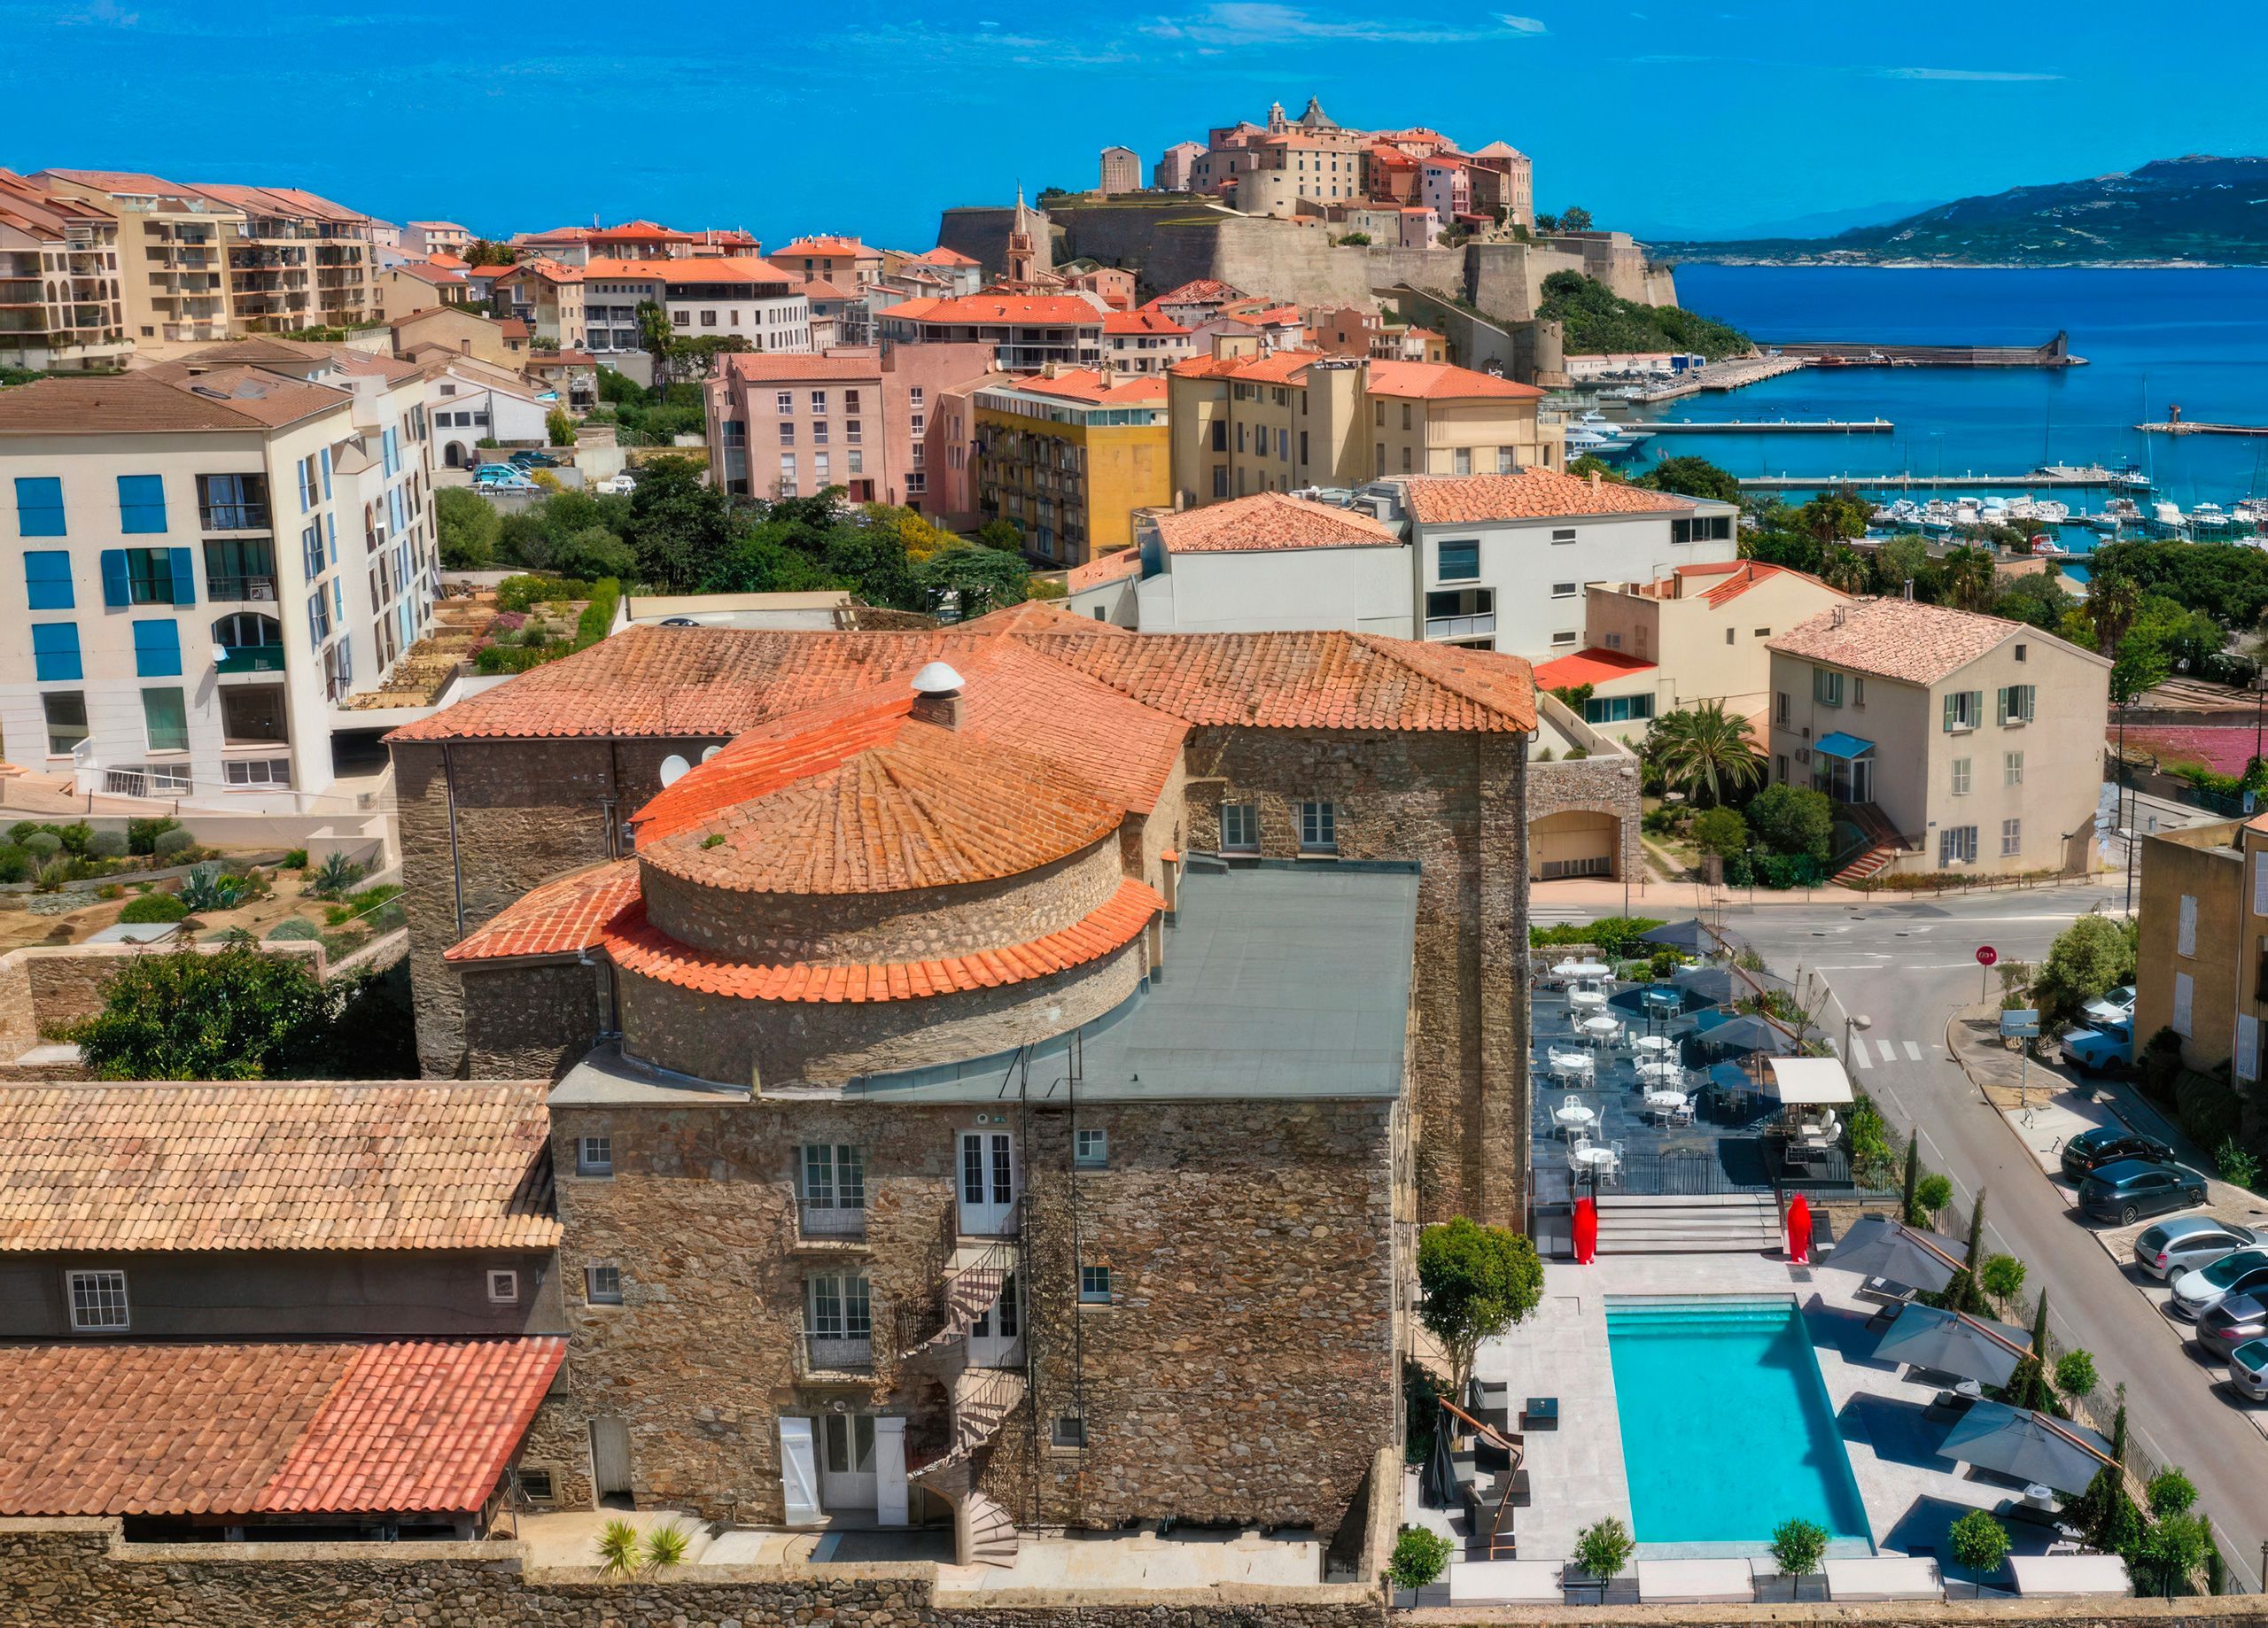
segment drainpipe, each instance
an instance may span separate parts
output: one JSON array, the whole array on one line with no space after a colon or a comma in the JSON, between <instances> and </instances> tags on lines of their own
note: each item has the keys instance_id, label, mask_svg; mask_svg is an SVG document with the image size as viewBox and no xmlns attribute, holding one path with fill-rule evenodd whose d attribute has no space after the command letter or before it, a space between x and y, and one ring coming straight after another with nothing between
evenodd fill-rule
<instances>
[{"instance_id":1,"label":"drainpipe","mask_svg":"<svg viewBox=\"0 0 2268 1628\"><path fill-rule=\"evenodd\" d=\"M464 932L464 913L462 866L457 828L457 811L454 790L453 766L450 744L445 741L442 746L445 791L453 878L455 937L462 938Z\"/></svg>"}]
</instances>

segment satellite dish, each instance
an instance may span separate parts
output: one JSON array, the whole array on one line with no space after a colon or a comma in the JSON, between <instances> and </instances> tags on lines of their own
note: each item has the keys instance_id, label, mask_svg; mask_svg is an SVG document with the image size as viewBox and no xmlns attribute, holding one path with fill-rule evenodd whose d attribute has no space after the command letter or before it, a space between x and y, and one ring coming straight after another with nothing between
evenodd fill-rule
<instances>
[{"instance_id":1,"label":"satellite dish","mask_svg":"<svg viewBox=\"0 0 2268 1628\"><path fill-rule=\"evenodd\" d=\"M713 758L722 749L719 745L712 744L703 749L700 761L704 764Z\"/></svg>"},{"instance_id":2,"label":"satellite dish","mask_svg":"<svg viewBox=\"0 0 2268 1628\"><path fill-rule=\"evenodd\" d=\"M672 754L664 759L659 768L660 785L666 788L689 771L691 765L686 758L680 755Z\"/></svg>"}]
</instances>

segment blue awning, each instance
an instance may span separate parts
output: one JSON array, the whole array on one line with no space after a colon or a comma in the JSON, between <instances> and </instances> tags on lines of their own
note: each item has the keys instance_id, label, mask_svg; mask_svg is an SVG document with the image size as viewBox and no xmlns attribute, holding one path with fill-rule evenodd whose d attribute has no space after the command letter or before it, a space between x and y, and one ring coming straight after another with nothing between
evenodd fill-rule
<instances>
[{"instance_id":1,"label":"blue awning","mask_svg":"<svg viewBox=\"0 0 2268 1628\"><path fill-rule=\"evenodd\" d=\"M1814 743L1814 751L1826 756L1848 759L1871 752L1875 743L1842 732L1835 732Z\"/></svg>"}]
</instances>

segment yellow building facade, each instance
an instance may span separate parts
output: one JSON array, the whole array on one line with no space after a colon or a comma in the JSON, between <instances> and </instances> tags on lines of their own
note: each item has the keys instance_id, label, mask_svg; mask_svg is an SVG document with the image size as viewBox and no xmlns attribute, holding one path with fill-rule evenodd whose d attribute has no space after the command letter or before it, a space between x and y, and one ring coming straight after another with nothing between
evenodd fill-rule
<instances>
[{"instance_id":1,"label":"yellow building facade","mask_svg":"<svg viewBox=\"0 0 2268 1628\"><path fill-rule=\"evenodd\" d=\"M973 392L973 425L976 445L975 502L985 519L1007 519L1022 531L1027 554L1046 565L1076 566L1105 551L1131 545L1133 510L1166 505L1172 500L1172 453L1166 381L1157 376L1119 378L1086 369L1011 376Z\"/></svg>"}]
</instances>

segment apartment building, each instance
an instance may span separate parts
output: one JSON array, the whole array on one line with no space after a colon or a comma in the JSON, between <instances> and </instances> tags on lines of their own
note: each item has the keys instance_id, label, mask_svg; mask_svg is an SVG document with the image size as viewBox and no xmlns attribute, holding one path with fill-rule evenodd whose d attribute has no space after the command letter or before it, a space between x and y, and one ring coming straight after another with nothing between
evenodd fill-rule
<instances>
[{"instance_id":1,"label":"apartment building","mask_svg":"<svg viewBox=\"0 0 2268 1628\"><path fill-rule=\"evenodd\" d=\"M469 357L507 370L519 368L529 354L531 336L527 324L515 318L493 318L466 306L435 305L392 317L387 325L392 353L423 362L439 359Z\"/></svg>"},{"instance_id":2,"label":"apartment building","mask_svg":"<svg viewBox=\"0 0 2268 1628\"><path fill-rule=\"evenodd\" d=\"M1076 565L1101 551L1130 544L1132 511L1168 501L1170 452L1165 381L1153 376L1122 376L1093 369L1051 369L986 382L974 392L976 508L985 519L1004 518L1019 526L1029 557L1051 564Z\"/></svg>"},{"instance_id":3,"label":"apartment building","mask_svg":"<svg viewBox=\"0 0 2268 1628\"><path fill-rule=\"evenodd\" d=\"M799 237L775 250L767 259L781 269L853 289L877 280L883 270L884 252L857 239L833 234Z\"/></svg>"},{"instance_id":4,"label":"apartment building","mask_svg":"<svg viewBox=\"0 0 2268 1628\"><path fill-rule=\"evenodd\" d=\"M198 190L143 173L47 168L28 179L59 198L81 198L116 212L119 229L119 271L125 326L138 354L170 355L183 345L225 340L238 332L232 315L224 244L227 232L242 225L242 213Z\"/></svg>"},{"instance_id":5,"label":"apartment building","mask_svg":"<svg viewBox=\"0 0 2268 1628\"><path fill-rule=\"evenodd\" d=\"M1210 129L1204 147L1188 142L1169 148L1157 165L1158 184L1227 198L1242 212L1292 218L1360 202L1432 205L1444 222L1463 215L1533 224L1533 167L1526 156L1498 139L1466 154L1442 133L1428 128L1363 130L1340 126L1312 97L1296 120L1273 103L1261 124L1247 120Z\"/></svg>"},{"instance_id":6,"label":"apartment building","mask_svg":"<svg viewBox=\"0 0 2268 1628\"><path fill-rule=\"evenodd\" d=\"M998 365L1006 372L1035 372L1049 365L1094 369L1106 366L1105 325L1111 313L1103 300L1090 293L1034 294L990 290L966 297L906 299L877 313L877 326L884 347L932 344L982 344L992 345Z\"/></svg>"},{"instance_id":7,"label":"apartment building","mask_svg":"<svg viewBox=\"0 0 2268 1628\"><path fill-rule=\"evenodd\" d=\"M400 232L400 246L420 258L429 258L436 253L462 257L474 240L474 234L462 225L447 221L412 221Z\"/></svg>"},{"instance_id":8,"label":"apartment building","mask_svg":"<svg viewBox=\"0 0 2268 1628\"><path fill-rule=\"evenodd\" d=\"M1168 147L1153 167L1153 187L1159 191L1184 191L1192 190L1192 167L1206 151L1204 144L1184 140Z\"/></svg>"},{"instance_id":9,"label":"apartment building","mask_svg":"<svg viewBox=\"0 0 2268 1628\"><path fill-rule=\"evenodd\" d=\"M378 267L372 275L370 317L383 322L391 314L400 315L439 305L470 306L474 303L471 287L464 273L430 262L412 261Z\"/></svg>"},{"instance_id":10,"label":"apartment building","mask_svg":"<svg viewBox=\"0 0 2268 1628\"><path fill-rule=\"evenodd\" d=\"M811 306L796 277L765 260L735 256L690 255L676 259L627 260L592 259L580 267L583 310L589 351L601 362L650 384L653 365L639 329L638 306L649 302L663 307L674 332L683 337L739 337L757 352L810 353L813 348Z\"/></svg>"},{"instance_id":11,"label":"apartment building","mask_svg":"<svg viewBox=\"0 0 2268 1628\"><path fill-rule=\"evenodd\" d=\"M1860 600L1814 616L1769 640L1773 700L1769 739L1773 781L1810 786L1860 810L1857 823L1877 837L1863 853L1864 875L1884 871L2071 872L2092 863L2094 813L2100 802L2109 662L2024 624L1909 601Z\"/></svg>"},{"instance_id":12,"label":"apartment building","mask_svg":"<svg viewBox=\"0 0 2268 1628\"><path fill-rule=\"evenodd\" d=\"M936 345L892 350L843 348L816 355L778 353L726 355L705 389L711 475L727 492L766 498L812 495L830 485L842 486L849 501L904 505L953 522L971 513L972 436L967 399L973 387L993 376L988 346Z\"/></svg>"},{"instance_id":13,"label":"apartment building","mask_svg":"<svg viewBox=\"0 0 2268 1628\"><path fill-rule=\"evenodd\" d=\"M1320 351L1291 350L1265 354L1217 354L1177 364L1168 371L1173 441L1172 500L1184 508L1262 492L1357 486L1374 478L1408 475L1464 475L1562 467L1564 430L1539 410L1542 391L1494 376L1451 366L1331 355Z\"/></svg>"},{"instance_id":14,"label":"apartment building","mask_svg":"<svg viewBox=\"0 0 2268 1628\"><path fill-rule=\"evenodd\" d=\"M106 371L120 368L132 349L123 303L119 213L105 205L48 191L0 169L0 366L48 370Z\"/></svg>"},{"instance_id":15,"label":"apartment building","mask_svg":"<svg viewBox=\"0 0 2268 1628\"><path fill-rule=\"evenodd\" d=\"M1103 330L1108 368L1117 374L1161 374L1190 355L1194 340L1191 331L1161 314L1146 310L1111 311L1104 319Z\"/></svg>"},{"instance_id":16,"label":"apartment building","mask_svg":"<svg viewBox=\"0 0 2268 1628\"><path fill-rule=\"evenodd\" d=\"M1810 575L1758 561L1723 560L1677 564L1651 581L1589 583L1584 585L1582 648L1537 665L1536 684L1543 691L1585 690L1578 709L1588 725L1626 741L1642 740L1656 717L1706 702L1717 702L1730 715L1749 719L1760 739L1768 727L1771 691L1770 638L1848 599Z\"/></svg>"},{"instance_id":17,"label":"apartment building","mask_svg":"<svg viewBox=\"0 0 2268 1628\"><path fill-rule=\"evenodd\" d=\"M436 467L471 469L479 464L481 442L492 440L504 447L547 446L548 417L559 403L541 399L525 376L491 367L467 356L438 362L429 415Z\"/></svg>"},{"instance_id":18,"label":"apartment building","mask_svg":"<svg viewBox=\"0 0 2268 1628\"><path fill-rule=\"evenodd\" d=\"M1109 146L1101 150L1099 164L1099 189L1105 196L1141 190L1141 159L1137 152L1122 146Z\"/></svg>"},{"instance_id":19,"label":"apartment building","mask_svg":"<svg viewBox=\"0 0 2268 1628\"><path fill-rule=\"evenodd\" d=\"M499 315L519 319L527 325L532 338L550 347L581 350L589 343L589 326L586 305L586 269L542 258L524 260L495 278L491 285L492 307Z\"/></svg>"},{"instance_id":20,"label":"apartment building","mask_svg":"<svg viewBox=\"0 0 2268 1628\"><path fill-rule=\"evenodd\" d=\"M224 219L221 236L232 320L241 332L286 331L311 327L353 325L371 315L375 252L369 241L370 217L299 189L201 183L196 190L235 213L236 219Z\"/></svg>"},{"instance_id":21,"label":"apartment building","mask_svg":"<svg viewBox=\"0 0 2268 1628\"><path fill-rule=\"evenodd\" d=\"M2140 839L2135 1035L2139 1045L2169 1027L2179 1037L2184 1064L2202 1074L2226 1066L2241 1094L2255 1094L2261 1078L2263 1024L2268 1021L2268 815L2150 833Z\"/></svg>"},{"instance_id":22,"label":"apartment building","mask_svg":"<svg viewBox=\"0 0 2268 1628\"><path fill-rule=\"evenodd\" d=\"M595 260L642 260L686 259L699 256L755 257L760 253L760 244L748 233L735 230L680 231L649 221L634 220L610 227L565 227L541 233L516 235L511 241L516 258L546 258L579 267Z\"/></svg>"},{"instance_id":23,"label":"apartment building","mask_svg":"<svg viewBox=\"0 0 2268 1628\"><path fill-rule=\"evenodd\" d=\"M29 636L0 655L0 732L15 763L72 775L82 790L262 810L317 810L332 778L332 707L352 691L378 685L401 651L430 629L439 577L431 505L427 378L419 366L353 351L260 338L226 344L120 376L46 379L0 393L0 535L16 552L0 578L0 609Z\"/></svg>"}]
</instances>

